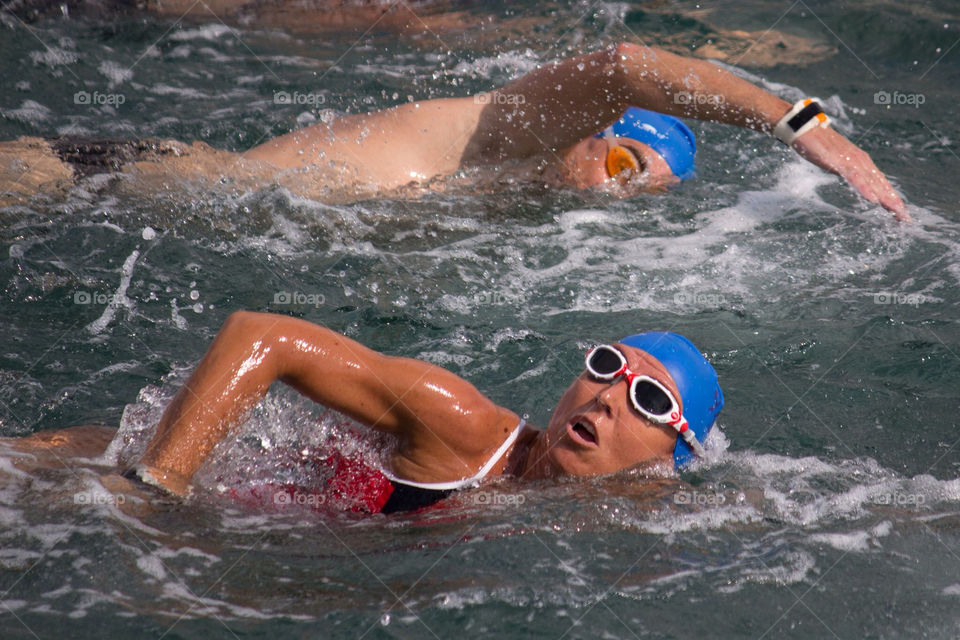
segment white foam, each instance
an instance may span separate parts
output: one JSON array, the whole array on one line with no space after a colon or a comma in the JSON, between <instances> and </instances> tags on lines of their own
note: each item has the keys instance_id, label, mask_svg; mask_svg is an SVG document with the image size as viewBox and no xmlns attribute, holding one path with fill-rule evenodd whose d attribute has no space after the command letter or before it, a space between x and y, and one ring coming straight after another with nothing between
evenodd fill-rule
<instances>
[{"instance_id":1,"label":"white foam","mask_svg":"<svg viewBox=\"0 0 960 640\"><path fill-rule=\"evenodd\" d=\"M145 554L137 558L136 563L137 567L146 574L154 578L159 581L166 579L167 573L162 560L156 556L151 554Z\"/></svg>"},{"instance_id":2,"label":"white foam","mask_svg":"<svg viewBox=\"0 0 960 640\"><path fill-rule=\"evenodd\" d=\"M20 121L29 124L37 125L49 119L52 114L51 110L44 105L33 100L28 99L23 102L19 108L13 109L0 109L0 114L7 118Z\"/></svg>"},{"instance_id":3,"label":"white foam","mask_svg":"<svg viewBox=\"0 0 960 640\"><path fill-rule=\"evenodd\" d=\"M112 61L103 61L98 68L99 72L109 79L109 88L113 88L130 80L133 78L133 70L128 66L119 64Z\"/></svg>"},{"instance_id":4,"label":"white foam","mask_svg":"<svg viewBox=\"0 0 960 640\"><path fill-rule=\"evenodd\" d=\"M535 69L540 63L538 55L532 49L528 48L523 51L514 51L502 53L494 57L481 57L469 62L460 62L452 69L452 73L461 76L474 76L488 79L505 75L512 77L517 77Z\"/></svg>"},{"instance_id":5,"label":"white foam","mask_svg":"<svg viewBox=\"0 0 960 640\"><path fill-rule=\"evenodd\" d=\"M59 47L53 46L46 46L43 50L30 52L29 56L35 65L44 65L53 68L64 65L74 64L78 59L78 54Z\"/></svg>"},{"instance_id":6,"label":"white foam","mask_svg":"<svg viewBox=\"0 0 960 640\"><path fill-rule=\"evenodd\" d=\"M637 524L642 531L662 535L700 530L704 531L721 529L727 529L736 524L743 524L762 521L763 516L751 505L724 505L687 513L681 513L670 510L665 510L657 513L650 518L637 520Z\"/></svg>"},{"instance_id":7,"label":"white foam","mask_svg":"<svg viewBox=\"0 0 960 640\"><path fill-rule=\"evenodd\" d=\"M460 367L465 367L476 359L466 354L456 354L443 351L423 351L418 354L419 358L428 362L441 366L454 364Z\"/></svg>"},{"instance_id":8,"label":"white foam","mask_svg":"<svg viewBox=\"0 0 960 640\"><path fill-rule=\"evenodd\" d=\"M210 24L198 28L190 29L182 29L176 30L169 34L169 39L175 41L204 40L216 40L226 34L232 34L233 30L228 26L221 24Z\"/></svg>"},{"instance_id":9,"label":"white foam","mask_svg":"<svg viewBox=\"0 0 960 640\"><path fill-rule=\"evenodd\" d=\"M746 581L757 583L772 583L782 585L796 584L805 581L808 575L816 566L816 562L813 556L805 551L794 551L786 554L783 559L783 564L772 566L768 564L759 569L748 567L744 569L743 576Z\"/></svg>"},{"instance_id":10,"label":"white foam","mask_svg":"<svg viewBox=\"0 0 960 640\"><path fill-rule=\"evenodd\" d=\"M161 83L159 83L147 88L150 92L160 96L173 95L183 98L208 98L205 94L195 89L190 88L176 87Z\"/></svg>"},{"instance_id":11,"label":"white foam","mask_svg":"<svg viewBox=\"0 0 960 640\"><path fill-rule=\"evenodd\" d=\"M134 250L126 259L121 269L121 275L120 282L109 303L99 318L86 326L87 330L95 335L100 334L112 321L118 308L123 307L133 310L134 306L133 302L127 298L126 293L131 281L135 264L140 254L138 250Z\"/></svg>"},{"instance_id":12,"label":"white foam","mask_svg":"<svg viewBox=\"0 0 960 640\"><path fill-rule=\"evenodd\" d=\"M483 604L489 600L489 595L486 589L475 587L473 588L467 588L454 592L442 592L437 594L434 599L436 606L441 609L450 610L461 610L465 608Z\"/></svg>"},{"instance_id":13,"label":"white foam","mask_svg":"<svg viewBox=\"0 0 960 640\"><path fill-rule=\"evenodd\" d=\"M182 584L173 582L166 582L163 586L163 592L165 597L173 598L181 602L187 602L191 604L189 615L183 617L201 617L214 616L218 617L226 613L241 618L265 620L273 617L255 609L232 604L226 601L202 597L195 594Z\"/></svg>"},{"instance_id":14,"label":"white foam","mask_svg":"<svg viewBox=\"0 0 960 640\"><path fill-rule=\"evenodd\" d=\"M42 557L42 554L34 551L24 549L12 548L0 548L0 567L9 570L23 570L29 567L36 561Z\"/></svg>"},{"instance_id":15,"label":"white foam","mask_svg":"<svg viewBox=\"0 0 960 640\"><path fill-rule=\"evenodd\" d=\"M849 533L829 533L814 534L809 537L810 541L826 544L838 550L846 552L863 552L868 550L870 545L871 537L869 533L865 531L857 531Z\"/></svg>"},{"instance_id":16,"label":"white foam","mask_svg":"<svg viewBox=\"0 0 960 640\"><path fill-rule=\"evenodd\" d=\"M194 558L199 558L204 560L206 565L209 566L222 560L217 556L192 547L184 546L176 549L160 548L153 553L159 558L166 559L175 558L179 556L186 556Z\"/></svg>"}]
</instances>

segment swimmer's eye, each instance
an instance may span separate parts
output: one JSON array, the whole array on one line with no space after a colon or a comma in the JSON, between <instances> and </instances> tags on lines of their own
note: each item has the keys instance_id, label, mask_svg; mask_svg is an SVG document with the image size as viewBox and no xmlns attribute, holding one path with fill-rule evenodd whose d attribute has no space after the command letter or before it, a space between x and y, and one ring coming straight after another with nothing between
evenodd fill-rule
<instances>
[{"instance_id":1,"label":"swimmer's eye","mask_svg":"<svg viewBox=\"0 0 960 640\"><path fill-rule=\"evenodd\" d=\"M629 152L633 155L637 163L637 172L640 173L644 172L646 169L645 161L641 154L634 149L629 147L626 147Z\"/></svg>"}]
</instances>

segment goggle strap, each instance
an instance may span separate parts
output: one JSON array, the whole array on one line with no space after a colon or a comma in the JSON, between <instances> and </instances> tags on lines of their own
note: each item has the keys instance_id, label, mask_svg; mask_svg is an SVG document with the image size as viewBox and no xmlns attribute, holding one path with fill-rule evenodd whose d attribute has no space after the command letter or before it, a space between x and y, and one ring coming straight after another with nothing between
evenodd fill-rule
<instances>
[{"instance_id":1,"label":"goggle strap","mask_svg":"<svg viewBox=\"0 0 960 640\"><path fill-rule=\"evenodd\" d=\"M696 438L694 432L690 429L686 419L679 425L674 425L679 434L694 452L696 456L702 458L706 456L706 452Z\"/></svg>"}]
</instances>

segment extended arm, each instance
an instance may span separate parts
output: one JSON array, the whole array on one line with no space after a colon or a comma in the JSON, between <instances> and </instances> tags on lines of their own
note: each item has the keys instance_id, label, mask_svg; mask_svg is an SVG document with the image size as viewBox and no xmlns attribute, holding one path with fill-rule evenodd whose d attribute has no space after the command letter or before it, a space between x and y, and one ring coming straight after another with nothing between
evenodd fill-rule
<instances>
[{"instance_id":1,"label":"extended arm","mask_svg":"<svg viewBox=\"0 0 960 640\"><path fill-rule=\"evenodd\" d=\"M273 381L282 380L314 400L375 429L398 435L408 475L422 468L440 476L410 479L451 480L474 472L473 462L503 439L496 430L503 424L516 425L517 416L493 403L463 379L443 369L421 361L382 355L344 336L308 322L280 315L240 312L230 316L194 373L168 406L139 467L174 493L186 493L190 479L212 449L264 395Z\"/></svg>"},{"instance_id":2,"label":"extended arm","mask_svg":"<svg viewBox=\"0 0 960 640\"><path fill-rule=\"evenodd\" d=\"M367 114L346 116L332 123L314 125L276 138L245 153L246 158L265 161L285 169L313 168L330 181L376 184L385 189L452 173L462 168L556 153L608 127L631 105L669 114L734 125L770 133L792 105L713 64L648 47L627 43L543 66L490 93L473 97L426 100ZM901 218L907 218L902 201L868 155L831 128L818 128L800 137L793 146L804 158L844 178L867 199L881 204ZM694 97L707 95L713 99L676 99L682 92ZM329 173L334 165L340 173Z\"/></svg>"},{"instance_id":3,"label":"extended arm","mask_svg":"<svg viewBox=\"0 0 960 640\"><path fill-rule=\"evenodd\" d=\"M481 116L468 152L477 157L506 157L560 149L573 144L607 127L630 105L664 113L739 126L770 134L792 105L710 62L684 57L657 49L626 43L605 50L561 61L529 73L495 92L502 95L491 99ZM846 179L862 196L894 212L899 219L908 219L903 202L867 154L831 128L818 128L800 137L793 146L804 158Z\"/></svg>"}]
</instances>

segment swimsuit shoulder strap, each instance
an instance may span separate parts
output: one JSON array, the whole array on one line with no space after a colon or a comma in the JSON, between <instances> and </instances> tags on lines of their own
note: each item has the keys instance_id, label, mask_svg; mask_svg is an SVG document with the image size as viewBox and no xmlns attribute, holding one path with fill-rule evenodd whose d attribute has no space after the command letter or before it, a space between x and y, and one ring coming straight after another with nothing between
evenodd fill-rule
<instances>
[{"instance_id":1,"label":"swimsuit shoulder strap","mask_svg":"<svg viewBox=\"0 0 960 640\"><path fill-rule=\"evenodd\" d=\"M406 480L395 477L392 473L384 470L383 474L391 481L423 489L438 490L456 490L477 483L485 477L495 465L506 453L514 443L526 424L525 420L521 419L516 427L480 469L477 473L472 476L455 481L446 482L424 483Z\"/></svg>"}]
</instances>

